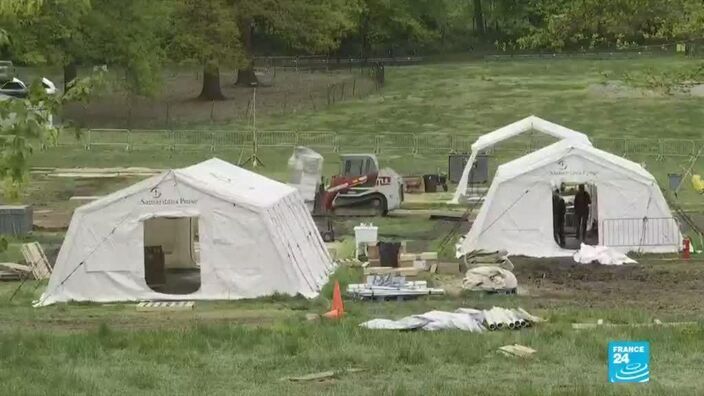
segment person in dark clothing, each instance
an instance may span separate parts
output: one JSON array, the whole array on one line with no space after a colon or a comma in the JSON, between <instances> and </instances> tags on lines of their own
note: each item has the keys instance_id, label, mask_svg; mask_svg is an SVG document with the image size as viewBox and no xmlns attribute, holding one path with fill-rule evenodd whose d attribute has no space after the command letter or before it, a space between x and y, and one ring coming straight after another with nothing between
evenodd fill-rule
<instances>
[{"instance_id":1,"label":"person in dark clothing","mask_svg":"<svg viewBox=\"0 0 704 396\"><path fill-rule=\"evenodd\" d=\"M576 229L576 238L583 242L586 238L586 231L590 208L591 202L591 198L588 192L585 191L585 186L581 183L578 188L578 191L574 199L574 206Z\"/></svg>"},{"instance_id":2,"label":"person in dark clothing","mask_svg":"<svg viewBox=\"0 0 704 396\"><path fill-rule=\"evenodd\" d=\"M555 189L553 192L553 224L554 238L556 242L559 246L564 247L565 243L564 226L566 210L566 205L564 200L559 194L559 190Z\"/></svg>"}]
</instances>

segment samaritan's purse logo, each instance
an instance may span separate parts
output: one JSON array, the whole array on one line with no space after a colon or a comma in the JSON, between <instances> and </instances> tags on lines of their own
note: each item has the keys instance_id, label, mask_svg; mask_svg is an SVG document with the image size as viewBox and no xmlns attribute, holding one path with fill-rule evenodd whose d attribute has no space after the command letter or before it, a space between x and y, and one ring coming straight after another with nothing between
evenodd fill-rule
<instances>
[{"instance_id":1,"label":"samaritan's purse logo","mask_svg":"<svg viewBox=\"0 0 704 396\"><path fill-rule=\"evenodd\" d=\"M608 365L609 381L613 383L637 383L648 382L650 378L649 354L649 342L642 341L638 342L614 341L608 343Z\"/></svg>"},{"instance_id":2,"label":"samaritan's purse logo","mask_svg":"<svg viewBox=\"0 0 704 396\"><path fill-rule=\"evenodd\" d=\"M154 187L149 190L150 195L149 199L141 199L140 201L142 205L156 206L173 205L192 205L197 204L198 200L196 199L190 199L182 197L172 198L162 198L162 193L158 187Z\"/></svg>"},{"instance_id":3,"label":"samaritan's purse logo","mask_svg":"<svg viewBox=\"0 0 704 396\"><path fill-rule=\"evenodd\" d=\"M152 192L152 197L155 199L157 199L161 197L161 191L157 188L159 187L155 187L150 190L151 194Z\"/></svg>"}]
</instances>

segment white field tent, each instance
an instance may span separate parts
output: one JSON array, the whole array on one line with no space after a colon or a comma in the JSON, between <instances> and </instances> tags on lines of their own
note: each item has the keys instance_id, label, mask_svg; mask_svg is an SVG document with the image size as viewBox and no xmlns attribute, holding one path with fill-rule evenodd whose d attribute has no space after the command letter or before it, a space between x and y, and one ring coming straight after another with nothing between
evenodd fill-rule
<instances>
[{"instance_id":1,"label":"white field tent","mask_svg":"<svg viewBox=\"0 0 704 396\"><path fill-rule=\"evenodd\" d=\"M112 301L237 299L252 298L279 293L291 295L300 294L309 298L316 296L335 267L297 189L214 158L183 169L170 170L78 208L74 214L45 293L35 305L40 306L67 301L108 302ZM166 294L153 290L145 280L145 249L146 245L162 245L167 269L191 268L199 271L200 283L198 289L189 294ZM200 252L198 259L193 253L193 225L197 225L197 235Z\"/></svg>"},{"instance_id":2,"label":"white field tent","mask_svg":"<svg viewBox=\"0 0 704 396\"><path fill-rule=\"evenodd\" d=\"M589 145L591 144L588 138L585 134L570 129L532 115L523 119L481 136L472 144L470 157L465 167L461 178L452 200L449 202L457 205L466 194L469 175L474 165L478 153L506 140L519 135L533 131L537 131L560 140L570 140Z\"/></svg>"},{"instance_id":3,"label":"white field tent","mask_svg":"<svg viewBox=\"0 0 704 396\"><path fill-rule=\"evenodd\" d=\"M654 177L638 164L588 145L563 140L510 162L499 166L479 213L469 232L461 242L457 253L458 257L475 250L507 250L509 254L533 257L551 257L570 256L575 252L558 247L553 237L552 190L561 183L590 184L595 191L592 200L596 207L592 209L598 225L599 245L608 246L623 252L634 251L649 253L678 251L681 239L679 228Z\"/></svg>"}]
</instances>

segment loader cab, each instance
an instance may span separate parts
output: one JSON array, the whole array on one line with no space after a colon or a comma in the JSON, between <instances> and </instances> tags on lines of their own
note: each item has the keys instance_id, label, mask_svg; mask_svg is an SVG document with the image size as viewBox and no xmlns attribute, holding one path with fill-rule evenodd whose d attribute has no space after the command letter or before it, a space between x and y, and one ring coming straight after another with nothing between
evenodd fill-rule
<instances>
[{"instance_id":1,"label":"loader cab","mask_svg":"<svg viewBox=\"0 0 704 396\"><path fill-rule=\"evenodd\" d=\"M350 155L341 155L341 167L339 176L348 180L354 178L366 175L368 176L367 182L358 187L371 187L375 186L379 170L378 161L375 155L367 154L350 154Z\"/></svg>"}]
</instances>

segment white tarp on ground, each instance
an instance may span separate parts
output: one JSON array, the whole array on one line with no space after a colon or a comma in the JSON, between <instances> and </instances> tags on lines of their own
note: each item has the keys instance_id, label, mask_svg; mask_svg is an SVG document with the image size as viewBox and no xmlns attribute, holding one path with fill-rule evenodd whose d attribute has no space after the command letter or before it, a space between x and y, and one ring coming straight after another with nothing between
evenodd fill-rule
<instances>
[{"instance_id":1,"label":"white tarp on ground","mask_svg":"<svg viewBox=\"0 0 704 396\"><path fill-rule=\"evenodd\" d=\"M540 118L536 116L532 115L498 129L490 133L480 136L475 143L472 144L470 158L467 163L451 203L459 203L466 193L470 171L474 165L478 153L491 147L501 142L524 133L535 131L548 135L560 140L571 140L586 145L591 145L588 137L584 134Z\"/></svg>"},{"instance_id":2,"label":"white tarp on ground","mask_svg":"<svg viewBox=\"0 0 704 396\"><path fill-rule=\"evenodd\" d=\"M569 257L575 252L559 248L553 237L552 188L563 183L580 183L593 184L596 188L596 218L600 221L599 226L608 221L608 230L599 229L599 244L613 247L622 252L633 251L650 253L677 252L682 238L676 222L654 177L638 164L587 145L564 140L500 166L497 171L485 200L472 227L457 249L458 257L475 250L495 251L505 249L511 255L521 255L533 257ZM618 238L620 243L604 243L605 233L610 238Z\"/></svg>"},{"instance_id":3,"label":"white tarp on ground","mask_svg":"<svg viewBox=\"0 0 704 396\"><path fill-rule=\"evenodd\" d=\"M298 191L294 188L215 158L187 168L167 171L81 207L75 211L46 290L37 304L41 306L64 301L82 301L189 300L254 298L275 293L315 297L334 268L334 264ZM175 295L156 292L146 284L144 259L145 221L155 218L197 218L200 250L200 288L192 294Z\"/></svg>"},{"instance_id":4,"label":"white tarp on ground","mask_svg":"<svg viewBox=\"0 0 704 396\"><path fill-rule=\"evenodd\" d=\"M580 250L573 255L575 262L583 264L589 264L597 262L603 265L613 265L632 264L637 262L631 259L624 254L613 249L603 246L593 246L582 244Z\"/></svg>"},{"instance_id":5,"label":"white tarp on ground","mask_svg":"<svg viewBox=\"0 0 704 396\"><path fill-rule=\"evenodd\" d=\"M506 309L498 307L493 307L488 310L480 310L469 308L458 308L454 312L438 311L432 311L421 314L408 316L398 320L380 319L375 319L359 324L363 328L382 330L423 330L427 331L448 330L457 330L473 332L483 332L487 330L519 329L544 320L531 314L521 308L515 309Z\"/></svg>"},{"instance_id":6,"label":"white tarp on ground","mask_svg":"<svg viewBox=\"0 0 704 396\"><path fill-rule=\"evenodd\" d=\"M399 320L379 319L374 319L360 324L360 326L370 329L395 330L412 330L419 329L427 331L448 330L458 330L474 332L482 332L486 330L482 324L483 318L483 314L476 315L468 313L460 312L430 311L423 314L408 316Z\"/></svg>"}]
</instances>

